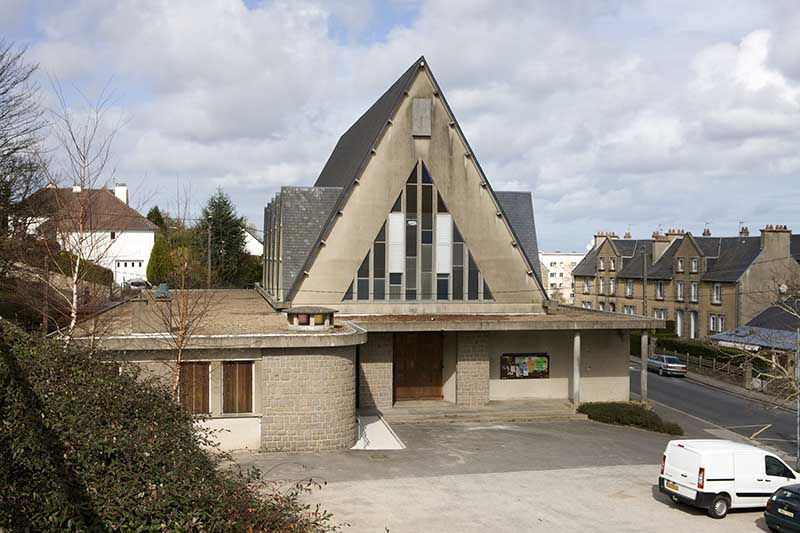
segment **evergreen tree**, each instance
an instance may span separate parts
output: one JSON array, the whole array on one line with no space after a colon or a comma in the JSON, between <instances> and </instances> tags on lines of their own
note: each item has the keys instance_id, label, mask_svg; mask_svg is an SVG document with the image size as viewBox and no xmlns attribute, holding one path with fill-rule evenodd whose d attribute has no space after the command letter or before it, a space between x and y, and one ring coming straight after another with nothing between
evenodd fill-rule
<instances>
[{"instance_id":1,"label":"evergreen tree","mask_svg":"<svg viewBox=\"0 0 800 533\"><path fill-rule=\"evenodd\" d=\"M156 237L147 268L147 278L149 282L155 285L168 281L172 268L172 263L170 253L170 249L164 237L159 234Z\"/></svg>"},{"instance_id":2,"label":"evergreen tree","mask_svg":"<svg viewBox=\"0 0 800 533\"><path fill-rule=\"evenodd\" d=\"M230 198L220 189L210 197L206 205L202 210L201 219L196 229L196 248L207 254L207 240L210 225L211 241L211 257L213 276L219 283L225 286L242 286L246 284L242 279L242 271L241 267L247 254L245 245L246 243L244 234L246 223L243 217L238 217Z\"/></svg>"},{"instance_id":3,"label":"evergreen tree","mask_svg":"<svg viewBox=\"0 0 800 533\"><path fill-rule=\"evenodd\" d=\"M165 221L163 215L160 210L158 206L156 205L148 211L146 218L151 222L157 226L161 231L165 231L166 227Z\"/></svg>"}]
</instances>

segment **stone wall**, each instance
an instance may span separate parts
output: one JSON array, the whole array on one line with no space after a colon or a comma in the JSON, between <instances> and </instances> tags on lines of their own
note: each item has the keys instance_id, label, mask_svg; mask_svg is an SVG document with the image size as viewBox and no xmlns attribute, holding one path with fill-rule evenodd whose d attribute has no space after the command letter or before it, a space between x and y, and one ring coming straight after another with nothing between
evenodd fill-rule
<instances>
[{"instance_id":1,"label":"stone wall","mask_svg":"<svg viewBox=\"0 0 800 533\"><path fill-rule=\"evenodd\" d=\"M456 399L458 404L465 405L481 405L487 403L489 399L489 357L488 334L484 332L459 332L457 344L456 381Z\"/></svg>"},{"instance_id":2,"label":"stone wall","mask_svg":"<svg viewBox=\"0 0 800 533\"><path fill-rule=\"evenodd\" d=\"M355 347L337 347L333 348L266 350L262 363L262 396L263 400L262 437L262 450L299 452L337 450L351 447L356 441L355 382Z\"/></svg>"},{"instance_id":3,"label":"stone wall","mask_svg":"<svg viewBox=\"0 0 800 533\"><path fill-rule=\"evenodd\" d=\"M376 409L381 410L391 408L393 404L393 333L370 333L367 342L359 347L359 409Z\"/></svg>"}]
</instances>

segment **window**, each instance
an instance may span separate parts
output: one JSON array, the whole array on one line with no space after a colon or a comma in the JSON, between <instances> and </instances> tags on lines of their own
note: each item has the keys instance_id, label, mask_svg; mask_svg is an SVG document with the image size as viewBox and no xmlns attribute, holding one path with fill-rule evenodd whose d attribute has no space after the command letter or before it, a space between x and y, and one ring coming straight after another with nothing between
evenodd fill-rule
<instances>
[{"instance_id":1,"label":"window","mask_svg":"<svg viewBox=\"0 0 800 533\"><path fill-rule=\"evenodd\" d=\"M723 315L718 315L717 318L718 331L725 331L725 316Z\"/></svg>"},{"instance_id":2,"label":"window","mask_svg":"<svg viewBox=\"0 0 800 533\"><path fill-rule=\"evenodd\" d=\"M604 278L599 278L599 289L598 291L600 295L604 295L605 293L605 282Z\"/></svg>"},{"instance_id":3,"label":"window","mask_svg":"<svg viewBox=\"0 0 800 533\"><path fill-rule=\"evenodd\" d=\"M676 298L679 302L684 300L684 285L683 281L677 281L676 284Z\"/></svg>"},{"instance_id":4,"label":"window","mask_svg":"<svg viewBox=\"0 0 800 533\"><path fill-rule=\"evenodd\" d=\"M605 270L605 258L601 257L599 259L599 270Z\"/></svg>"},{"instance_id":5,"label":"window","mask_svg":"<svg viewBox=\"0 0 800 533\"><path fill-rule=\"evenodd\" d=\"M655 309L654 310L654 318L664 320L666 320L666 310L664 309L657 308Z\"/></svg>"},{"instance_id":6,"label":"window","mask_svg":"<svg viewBox=\"0 0 800 533\"><path fill-rule=\"evenodd\" d=\"M599 302L598 305L598 310L603 311L605 311L605 306L604 302Z\"/></svg>"},{"instance_id":7,"label":"window","mask_svg":"<svg viewBox=\"0 0 800 533\"><path fill-rule=\"evenodd\" d=\"M557 283L551 282L550 284L550 288L553 289L557 287Z\"/></svg>"},{"instance_id":8,"label":"window","mask_svg":"<svg viewBox=\"0 0 800 533\"><path fill-rule=\"evenodd\" d=\"M610 312L616 312L616 305L614 302L610 302L609 304L609 308Z\"/></svg>"},{"instance_id":9,"label":"window","mask_svg":"<svg viewBox=\"0 0 800 533\"><path fill-rule=\"evenodd\" d=\"M609 295L614 296L616 292L616 279L614 278L610 278L609 281Z\"/></svg>"},{"instance_id":10,"label":"window","mask_svg":"<svg viewBox=\"0 0 800 533\"><path fill-rule=\"evenodd\" d=\"M656 299L663 300L664 298L664 285L663 281L657 281L656 284Z\"/></svg>"},{"instance_id":11,"label":"window","mask_svg":"<svg viewBox=\"0 0 800 533\"><path fill-rule=\"evenodd\" d=\"M710 313L709 318L709 332L713 333L717 331L717 319L716 315Z\"/></svg>"},{"instance_id":12,"label":"window","mask_svg":"<svg viewBox=\"0 0 800 533\"><path fill-rule=\"evenodd\" d=\"M583 281L583 293L585 294L589 294L590 291L589 280L588 278L584 278Z\"/></svg>"},{"instance_id":13,"label":"window","mask_svg":"<svg viewBox=\"0 0 800 533\"><path fill-rule=\"evenodd\" d=\"M721 283L714 283L712 289L712 303L716 304L720 304L722 299L721 288Z\"/></svg>"},{"instance_id":14,"label":"window","mask_svg":"<svg viewBox=\"0 0 800 533\"><path fill-rule=\"evenodd\" d=\"M110 238L111 240L115 240L116 236L116 232L112 231L111 233L110 231Z\"/></svg>"},{"instance_id":15,"label":"window","mask_svg":"<svg viewBox=\"0 0 800 533\"><path fill-rule=\"evenodd\" d=\"M556 273L554 272L550 272L549 275L550 278L554 278L556 277Z\"/></svg>"},{"instance_id":16,"label":"window","mask_svg":"<svg viewBox=\"0 0 800 533\"><path fill-rule=\"evenodd\" d=\"M691 272L696 273L699 271L699 259L698 257L694 257L692 258L691 259Z\"/></svg>"},{"instance_id":17,"label":"window","mask_svg":"<svg viewBox=\"0 0 800 533\"><path fill-rule=\"evenodd\" d=\"M611 271L615 271L616 269L616 259L615 257L611 257L610 260L610 269Z\"/></svg>"},{"instance_id":18,"label":"window","mask_svg":"<svg viewBox=\"0 0 800 533\"><path fill-rule=\"evenodd\" d=\"M559 272L559 278L563 278L564 277L564 273L563 272Z\"/></svg>"},{"instance_id":19,"label":"window","mask_svg":"<svg viewBox=\"0 0 800 533\"><path fill-rule=\"evenodd\" d=\"M369 290L370 286L369 279L369 273L370 269L369 265L370 261L370 253L368 252L361 265L358 270L357 276L357 300L369 300Z\"/></svg>"},{"instance_id":20,"label":"window","mask_svg":"<svg viewBox=\"0 0 800 533\"><path fill-rule=\"evenodd\" d=\"M685 261L683 257L679 257L677 261L677 271L680 272L684 272L685 268Z\"/></svg>"},{"instance_id":21,"label":"window","mask_svg":"<svg viewBox=\"0 0 800 533\"><path fill-rule=\"evenodd\" d=\"M252 401L253 391L253 361L245 362L225 362L222 364L223 370L223 413L249 413L253 411Z\"/></svg>"},{"instance_id":22,"label":"window","mask_svg":"<svg viewBox=\"0 0 800 533\"><path fill-rule=\"evenodd\" d=\"M555 268L556 266L556 262L550 262L550 265L549 263L550 268Z\"/></svg>"},{"instance_id":23,"label":"window","mask_svg":"<svg viewBox=\"0 0 800 533\"><path fill-rule=\"evenodd\" d=\"M205 362L201 363L181 363L179 375L179 388L181 405L190 413L195 414L202 414L209 413L209 363Z\"/></svg>"},{"instance_id":24,"label":"window","mask_svg":"<svg viewBox=\"0 0 800 533\"><path fill-rule=\"evenodd\" d=\"M626 280L626 284L625 295L627 297L632 297L633 295L633 280L628 279L630 280Z\"/></svg>"},{"instance_id":25,"label":"window","mask_svg":"<svg viewBox=\"0 0 800 533\"><path fill-rule=\"evenodd\" d=\"M698 302L699 286L698 282L692 282L690 285L690 301L693 302Z\"/></svg>"},{"instance_id":26,"label":"window","mask_svg":"<svg viewBox=\"0 0 800 533\"><path fill-rule=\"evenodd\" d=\"M636 306L630 305L627 305L623 306L623 313L629 315L635 315L636 313Z\"/></svg>"},{"instance_id":27,"label":"window","mask_svg":"<svg viewBox=\"0 0 800 533\"><path fill-rule=\"evenodd\" d=\"M684 313L681 309L676 312L676 334L679 338L683 336L683 329Z\"/></svg>"},{"instance_id":28,"label":"window","mask_svg":"<svg viewBox=\"0 0 800 533\"><path fill-rule=\"evenodd\" d=\"M689 339L693 339L697 338L698 328L697 311L689 311Z\"/></svg>"},{"instance_id":29,"label":"window","mask_svg":"<svg viewBox=\"0 0 800 533\"><path fill-rule=\"evenodd\" d=\"M794 479L794 475L788 467L780 460L772 456L765 456L765 471L767 476L780 477L791 479Z\"/></svg>"}]
</instances>

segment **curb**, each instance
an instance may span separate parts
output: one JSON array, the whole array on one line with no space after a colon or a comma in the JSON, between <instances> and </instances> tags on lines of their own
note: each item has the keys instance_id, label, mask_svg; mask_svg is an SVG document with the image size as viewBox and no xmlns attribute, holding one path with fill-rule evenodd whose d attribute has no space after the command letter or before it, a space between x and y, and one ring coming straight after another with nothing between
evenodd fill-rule
<instances>
[{"instance_id":1,"label":"curb","mask_svg":"<svg viewBox=\"0 0 800 533\"><path fill-rule=\"evenodd\" d=\"M759 403L766 406L778 408L790 413L795 413L796 409L787 406L783 403L779 403L771 401L769 399L751 396L740 391L730 389L707 381L694 378L689 374L695 374L692 372L688 372L684 377L687 381L730 394L737 397ZM641 372L641 361L637 358L631 358L629 363L638 365ZM710 381L714 378L705 378ZM728 385L731 387L737 387L734 385Z\"/></svg>"}]
</instances>

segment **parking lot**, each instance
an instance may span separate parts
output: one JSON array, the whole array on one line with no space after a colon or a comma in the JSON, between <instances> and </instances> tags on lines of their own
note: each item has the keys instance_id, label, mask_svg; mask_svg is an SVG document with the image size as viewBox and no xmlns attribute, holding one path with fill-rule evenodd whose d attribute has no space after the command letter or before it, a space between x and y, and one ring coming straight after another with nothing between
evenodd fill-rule
<instances>
[{"instance_id":1,"label":"parking lot","mask_svg":"<svg viewBox=\"0 0 800 533\"><path fill-rule=\"evenodd\" d=\"M765 531L761 512L733 512L721 522L707 517L704 512L673 503L655 488L661 455L669 437L640 430L610 426L587 421L557 422L497 425L453 424L393 425L393 429L406 444L406 450L386 451L348 451L339 453L298 455L242 453L236 457L243 466L258 465L273 480L296 480L312 478L328 484L308 499L333 512L337 522L350 524L348 531L481 531ZM686 429L691 437L727 437L716 429L694 422Z\"/></svg>"}]
</instances>

